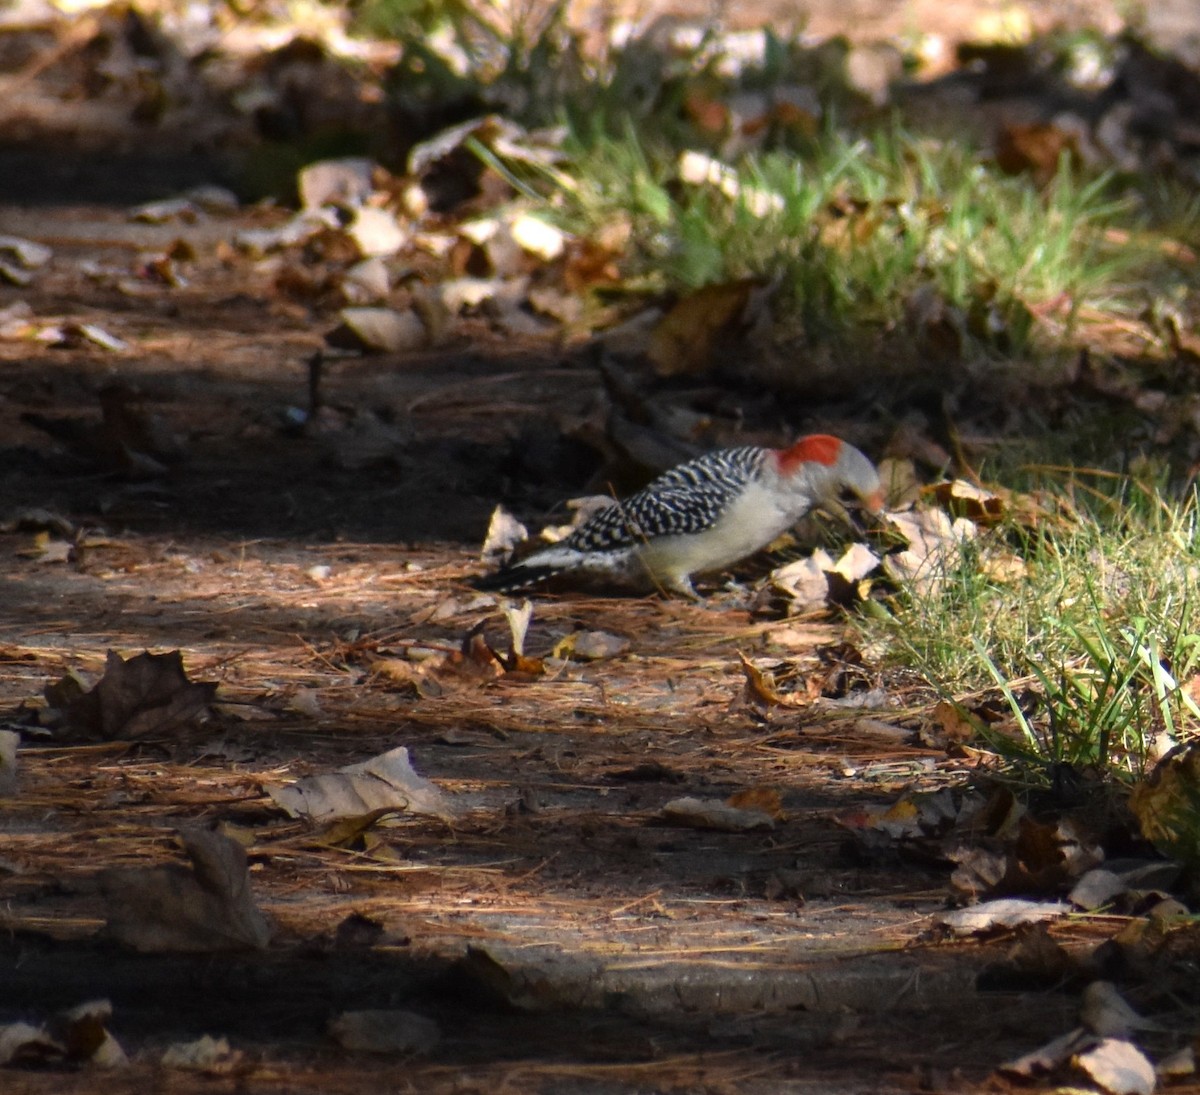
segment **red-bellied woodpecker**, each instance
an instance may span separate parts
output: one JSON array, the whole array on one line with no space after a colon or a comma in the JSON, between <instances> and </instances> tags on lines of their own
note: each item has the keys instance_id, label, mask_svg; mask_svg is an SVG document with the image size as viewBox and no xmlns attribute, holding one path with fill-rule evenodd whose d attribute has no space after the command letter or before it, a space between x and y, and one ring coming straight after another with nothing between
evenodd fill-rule
<instances>
[{"instance_id":1,"label":"red-bellied woodpecker","mask_svg":"<svg viewBox=\"0 0 1200 1095\"><path fill-rule=\"evenodd\" d=\"M694 574L721 570L766 546L817 505L837 498L844 490L855 493L872 512L882 509L883 497L877 470L860 450L830 435L809 435L782 449L748 446L713 451L674 467L628 498L610 504L593 513L561 542L541 548L474 582L477 588L511 593L562 575L588 583L647 589L658 588L697 598L691 579Z\"/></svg>"}]
</instances>

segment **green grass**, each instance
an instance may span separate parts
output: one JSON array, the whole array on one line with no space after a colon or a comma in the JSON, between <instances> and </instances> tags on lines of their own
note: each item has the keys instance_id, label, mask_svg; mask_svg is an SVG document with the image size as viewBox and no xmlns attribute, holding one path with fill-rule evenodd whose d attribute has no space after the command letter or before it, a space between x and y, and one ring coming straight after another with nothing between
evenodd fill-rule
<instances>
[{"instance_id":1,"label":"green grass","mask_svg":"<svg viewBox=\"0 0 1200 1095\"><path fill-rule=\"evenodd\" d=\"M991 734L990 741L1031 783L1048 782L1056 765L1094 766L1129 780L1141 776L1161 734L1175 741L1200 734L1200 710L1184 688L1200 670L1200 524L1195 493L1175 502L1156 484L1102 476L1097 482L1119 489L1103 492L1082 477L1073 484L1072 502L1046 520L1036 534L1011 524L990 531L971 544L940 584L924 592L902 587L888 606L881 604L860 622L868 639L887 648L891 662L915 668L950 699L999 691L1012 716ZM1025 575L995 581L988 559L1015 550L1025 563Z\"/></svg>"},{"instance_id":2,"label":"green grass","mask_svg":"<svg viewBox=\"0 0 1200 1095\"><path fill-rule=\"evenodd\" d=\"M677 180L678 149L639 136L632 124L619 136L574 131L566 177L559 176L547 199L563 226L585 236L615 218L629 218L634 233L624 272L633 284L677 292L750 275L778 285L774 315L783 327L794 326L811 344L825 344L851 357L889 337L895 345L920 343L927 332L912 328L912 303L921 293L934 302L940 321L950 324L961 357L1000 354L1019 357L1029 352L1035 329L1033 309L1052 304L1068 323L1081 304L1100 308L1119 293L1149 256L1136 246L1107 244L1103 230L1130 214L1130 201L1112 197L1109 179L1082 180L1066 164L1044 192L1025 179L1005 176L959 145L920 140L895 127L863 138L831 130L804 155L781 151L750 156L732 169L736 194ZM777 207L763 212L765 198Z\"/></svg>"}]
</instances>

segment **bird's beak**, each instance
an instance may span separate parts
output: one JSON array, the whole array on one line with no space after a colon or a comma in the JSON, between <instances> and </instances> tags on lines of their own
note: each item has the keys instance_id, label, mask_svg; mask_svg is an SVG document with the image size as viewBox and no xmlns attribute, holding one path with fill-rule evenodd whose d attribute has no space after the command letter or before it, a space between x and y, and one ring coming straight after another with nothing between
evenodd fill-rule
<instances>
[{"instance_id":1,"label":"bird's beak","mask_svg":"<svg viewBox=\"0 0 1200 1095\"><path fill-rule=\"evenodd\" d=\"M863 508L873 515L877 515L883 511L885 507L885 495L883 490L880 489L862 498Z\"/></svg>"}]
</instances>

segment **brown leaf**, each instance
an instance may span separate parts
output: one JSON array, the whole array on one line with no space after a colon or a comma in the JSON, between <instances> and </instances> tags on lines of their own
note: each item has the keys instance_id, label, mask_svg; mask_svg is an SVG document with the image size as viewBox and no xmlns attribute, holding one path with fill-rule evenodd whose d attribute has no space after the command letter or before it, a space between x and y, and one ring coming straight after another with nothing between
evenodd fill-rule
<instances>
[{"instance_id":1,"label":"brown leaf","mask_svg":"<svg viewBox=\"0 0 1200 1095\"><path fill-rule=\"evenodd\" d=\"M662 809L662 817L670 823L698 829L710 829L728 832L742 832L775 829L776 821L772 815L756 808L744 809L713 800L702 800L692 797L684 797L667 802Z\"/></svg>"},{"instance_id":2,"label":"brown leaf","mask_svg":"<svg viewBox=\"0 0 1200 1095\"><path fill-rule=\"evenodd\" d=\"M736 792L727 799L728 805L744 810L754 810L765 814L779 821L786 820L779 791L772 787L759 786L749 788Z\"/></svg>"},{"instance_id":3,"label":"brown leaf","mask_svg":"<svg viewBox=\"0 0 1200 1095\"><path fill-rule=\"evenodd\" d=\"M997 165L1008 174L1030 173L1039 186L1049 182L1057 172L1061 157L1066 153L1075 161L1080 161L1076 134L1053 123L1013 123L1003 127L997 139L995 157Z\"/></svg>"},{"instance_id":4,"label":"brown leaf","mask_svg":"<svg viewBox=\"0 0 1200 1095\"><path fill-rule=\"evenodd\" d=\"M660 376L673 376L706 373L713 364L713 352L719 340L732 334L744 316L752 295L759 283L750 278L737 281L708 285L680 299L667 313L652 333L647 355Z\"/></svg>"},{"instance_id":5,"label":"brown leaf","mask_svg":"<svg viewBox=\"0 0 1200 1095\"><path fill-rule=\"evenodd\" d=\"M272 933L251 895L245 850L236 842L223 834L191 827L178 834L193 865L191 870L176 866L130 870L116 869L103 872L100 883L108 904L107 931L119 943L145 953L225 951L265 947Z\"/></svg>"},{"instance_id":6,"label":"brown leaf","mask_svg":"<svg viewBox=\"0 0 1200 1095\"><path fill-rule=\"evenodd\" d=\"M190 682L183 667L181 654L178 650L158 655L145 652L126 661L113 651L108 651L105 674L93 689L71 701L65 710L65 734L72 737L107 740L168 735L206 715L218 686L216 682Z\"/></svg>"},{"instance_id":7,"label":"brown leaf","mask_svg":"<svg viewBox=\"0 0 1200 1095\"><path fill-rule=\"evenodd\" d=\"M339 1045L350 1051L408 1055L429 1053L436 1047L442 1035L437 1023L427 1017L405 1010L363 1010L342 1013L330 1023L329 1032Z\"/></svg>"},{"instance_id":8,"label":"brown leaf","mask_svg":"<svg viewBox=\"0 0 1200 1095\"><path fill-rule=\"evenodd\" d=\"M758 668L740 651L739 656L745 678L745 693L748 701L760 705L797 707L804 706L810 702L809 697L781 693L777 688L772 674Z\"/></svg>"}]
</instances>

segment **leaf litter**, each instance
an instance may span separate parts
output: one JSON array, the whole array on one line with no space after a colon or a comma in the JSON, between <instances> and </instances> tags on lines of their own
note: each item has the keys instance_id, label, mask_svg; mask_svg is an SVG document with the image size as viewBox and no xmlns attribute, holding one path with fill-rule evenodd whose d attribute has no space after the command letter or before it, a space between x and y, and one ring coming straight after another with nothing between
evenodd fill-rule
<instances>
[{"instance_id":1,"label":"leaf litter","mask_svg":"<svg viewBox=\"0 0 1200 1095\"><path fill-rule=\"evenodd\" d=\"M440 502L435 528L443 535L464 481L494 503L502 483L463 462L421 461L420 410L486 444L474 463L520 462L520 447L503 448L512 413L543 412L549 369L518 367L502 401L476 390L456 404L441 397L445 360L420 356L455 339L527 351L551 319L576 334L529 272L562 259L568 289L620 280L621 229L574 241L517 210L436 224L424 214L440 198L434 180L473 141L494 155L553 169L561 138L488 116L446 130L412 149L405 175L388 179L363 162L331 161L303 173L306 210L294 218L247 210L222 233L219 268L161 236L151 259L90 267L97 284L189 313L196 286L235 280L276 309L385 306L373 315L351 312L361 346L404 352L405 389L328 357L323 382L338 398L311 407L281 424L265 408L224 423L207 386L184 391L185 443L158 429L134 390L66 421L39 412L12 427L53 440L68 463L107 478L94 513L138 528L178 494L222 534L181 548L131 535L121 547L65 535L11 564L27 584L19 639L5 639L6 695L20 703L22 778L4 809L23 823L6 833L5 928L27 941L88 942L99 929L95 895L108 889L108 932L138 950L259 950L268 940L261 904L281 926L272 956L311 944L349 916L369 914L384 933L371 961L407 969L393 952L465 959L466 977L511 1001L638 1018L601 1046L618 1064L575 1065L574 1077L706 1084L729 1052L723 1083L756 1076L743 1038L707 1021L728 1011L776 1019L777 1054L811 1034L799 1015L844 1012L856 1021L815 1032L819 1051L893 1074L920 1052L879 1034L910 1024L909 1039L979 1003L969 970L914 936L940 906L1014 888L1073 894L1080 910L1152 894L1089 873L1092 840L1039 818L1024 825L1006 808L983 833L938 782L962 782L976 763L965 750L975 709L942 710L934 738L898 697L849 672L803 665L808 637L780 645L771 603L750 606L739 590L715 590L707 607L574 599L506 613L510 642L494 645L495 604L446 590L472 570L469 557L360 543L326 527L308 552L248 534L233 547L220 524L244 480L197 499L183 458L214 460L211 442L283 447L280 476L249 496L287 513L329 503L320 468L328 460L372 513L405 511L404 486L373 475L398 468ZM278 360L231 338L201 347L168 329L69 321L49 315L50 289L34 317L13 314L19 330L86 371L96 350L152 377L147 345L202 362L228 385L264 376L292 399L295 361L316 347L311 334L278 329ZM1011 512L1011 500L949 479L925 498L911 476L894 529L906 546L883 550L885 580L937 582L978 529ZM660 467L726 428L648 386L590 433L585 407L571 403L561 437L591 437L606 478L629 466ZM637 317L662 374L695 379L754 322L759 285L729 282ZM1149 982L1195 940L1131 907L1117 936L1104 916L1050 927L1073 953L1100 939ZM690 100L693 116L714 116L728 152L764 119L813 127L820 111L799 89L779 103ZM793 613L868 597L879 578L860 544L836 564L817 558L814 593L793 601ZM314 834L309 816L282 818L270 788L327 788L331 776L354 791L343 829ZM1141 1090L1146 1070L1121 1042L1073 1042L1065 1055L1108 1090ZM770 819L771 833L666 826L677 780L697 803ZM1068 129L1009 129L1014 170L1055 170ZM1190 786L1181 761L1144 794L1146 827L1162 832ZM970 318L930 299L912 306L919 337L953 344ZM384 259L427 256L445 293L419 294ZM892 94L868 50L855 46L847 69L876 103ZM360 770L389 756L390 805L367 809ZM123 32L113 34L108 79L149 78ZM754 208L773 194L732 194L717 159L683 175ZM172 653L109 658L93 688L77 666L148 645L160 634ZM979 903L961 919L1004 939L1016 922ZM200 201L129 214L205 226ZM385 857L361 840L399 806L405 811ZM627 1058L647 1015L671 1019L645 1036L654 1072ZM15 276L30 289L55 285L53 264L20 262ZM409 809L419 795L470 806L452 819ZM443 1041L463 1049L462 1014L435 993L432 1008L450 1014ZM886 720L838 715L808 697L884 709ZM357 1005L340 1014L365 1017L355 1038L393 1013ZM239 841L184 826L197 816L223 822ZM193 866L179 867L163 836L179 829ZM313 44L315 79L333 76L323 44ZM841 934L851 919L875 939L848 945ZM869 952L911 943L905 965ZM183 672L181 649L220 692ZM954 843L974 840L981 854L953 859ZM457 530L482 528L480 499ZM1054 1013L1045 1001L1024 1000L1029 1016ZM30 699L50 677L49 707ZM703 1070L685 1053L703 1043ZM373 984L377 1000L405 995ZM982 1020L979 1044L998 1033Z\"/></svg>"}]
</instances>

